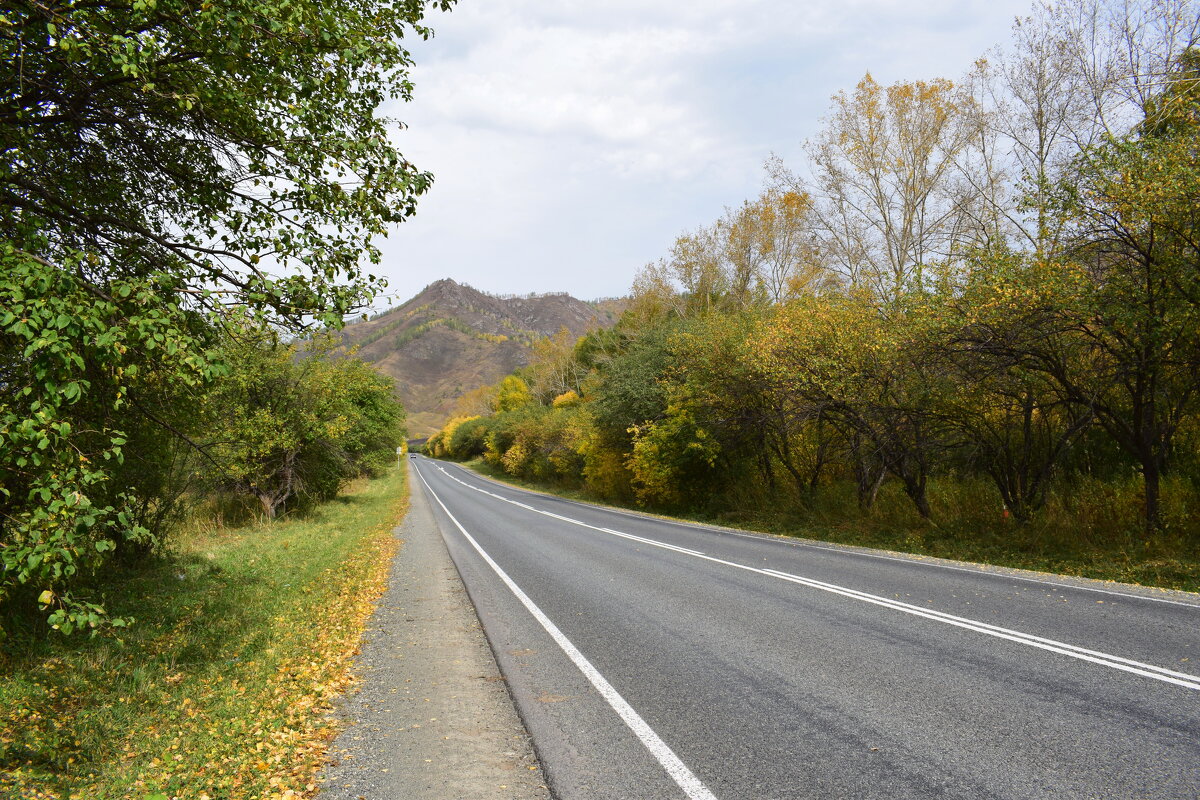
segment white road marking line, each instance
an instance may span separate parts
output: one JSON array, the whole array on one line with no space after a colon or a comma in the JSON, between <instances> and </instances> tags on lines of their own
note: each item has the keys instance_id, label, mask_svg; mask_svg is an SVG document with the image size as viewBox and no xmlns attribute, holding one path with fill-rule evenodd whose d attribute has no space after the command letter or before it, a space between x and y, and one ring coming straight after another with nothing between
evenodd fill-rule
<instances>
[{"instance_id":1,"label":"white road marking line","mask_svg":"<svg viewBox=\"0 0 1200 800\"><path fill-rule=\"evenodd\" d=\"M735 531L694 522L689 522L653 517L601 506L587 504L563 498L555 498L561 501L619 516L645 521L656 522L692 530L698 530L803 548L819 550L847 556L871 558L930 568L965 572L970 574L1039 584L1057 588L1097 593L1133 600L1140 600L1185 607L1200 610L1200 603L1188 602L1076 584L1004 573L975 568L869 552L854 549L822 545L804 541L790 541L771 535ZM495 482L472 473L466 473L484 480ZM492 495L505 500L500 495ZM459 467L465 472L466 468Z\"/></svg>"},{"instance_id":2,"label":"white road marking line","mask_svg":"<svg viewBox=\"0 0 1200 800\"><path fill-rule=\"evenodd\" d=\"M788 581L857 599L866 602L1038 648L1193 689L1200 690L1200 678L1153 665L986 623L930 609L926 609L899 601L767 568L763 572Z\"/></svg>"},{"instance_id":3,"label":"white road marking line","mask_svg":"<svg viewBox=\"0 0 1200 800\"><path fill-rule=\"evenodd\" d=\"M796 541L795 546L831 552L865 557L935 568L964 572L975 575L991 576L996 578L1034 583L1059 588L1097 593L1133 600L1142 600L1185 607L1200 610L1200 604L1144 595L1133 594L1083 585L1073 584L971 568L875 553L868 553Z\"/></svg>"},{"instance_id":4,"label":"white road marking line","mask_svg":"<svg viewBox=\"0 0 1200 800\"><path fill-rule=\"evenodd\" d=\"M422 482L450 519L477 552L541 625L634 733L690 800L717 800L710 790L705 786L590 662L490 556L456 519L418 470L416 471Z\"/></svg>"},{"instance_id":5,"label":"white road marking line","mask_svg":"<svg viewBox=\"0 0 1200 800\"><path fill-rule=\"evenodd\" d=\"M645 544L693 556L703 556L703 552L653 540L627 533L605 528L593 526L563 517L559 519L579 525Z\"/></svg>"},{"instance_id":6,"label":"white road marking line","mask_svg":"<svg viewBox=\"0 0 1200 800\"><path fill-rule=\"evenodd\" d=\"M1042 637L930 609L920 607L853 589L775 570L753 567L707 555L701 552L592 525L515 501L501 498L505 502L576 525L686 554L715 563L798 584L977 632L1134 674L1200 691L1200 677ZM439 466L439 470L453 481L481 493L490 494L455 477Z\"/></svg>"},{"instance_id":7,"label":"white road marking line","mask_svg":"<svg viewBox=\"0 0 1200 800\"><path fill-rule=\"evenodd\" d=\"M593 525L547 511L541 510L526 504L499 496L463 481L452 475L439 466L438 470L454 481L471 490L494 497L503 501L536 513L590 529L639 542L656 547L695 556L704 555L702 551L696 550L645 538L631 534Z\"/></svg>"}]
</instances>

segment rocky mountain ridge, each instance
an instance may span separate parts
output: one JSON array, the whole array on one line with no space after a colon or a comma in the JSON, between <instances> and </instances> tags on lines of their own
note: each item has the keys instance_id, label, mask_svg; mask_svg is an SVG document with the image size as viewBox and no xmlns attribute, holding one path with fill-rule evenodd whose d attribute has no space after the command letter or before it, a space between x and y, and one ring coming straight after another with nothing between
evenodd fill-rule
<instances>
[{"instance_id":1,"label":"rocky mountain ridge","mask_svg":"<svg viewBox=\"0 0 1200 800\"><path fill-rule=\"evenodd\" d=\"M447 278L434 282L400 306L365 321L349 324L342 332L342 344L383 373L396 379L400 395L409 413L409 436L423 437L439 429L461 395L483 385L494 383L529 361L534 342L567 328L576 337L594 328L614 325L621 309L620 300L589 304L564 293L505 296L490 295Z\"/></svg>"}]
</instances>

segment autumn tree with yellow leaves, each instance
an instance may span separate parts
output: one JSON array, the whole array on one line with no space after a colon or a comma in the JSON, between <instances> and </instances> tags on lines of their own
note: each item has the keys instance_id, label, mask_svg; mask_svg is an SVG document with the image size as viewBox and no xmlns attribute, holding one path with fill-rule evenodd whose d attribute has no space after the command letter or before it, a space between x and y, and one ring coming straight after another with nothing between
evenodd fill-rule
<instances>
[{"instance_id":1,"label":"autumn tree with yellow leaves","mask_svg":"<svg viewBox=\"0 0 1200 800\"><path fill-rule=\"evenodd\" d=\"M1200 64L1194 0L1168 0L1119 7L1094 0L1055 0L1016 22L1012 42L980 61L963 79L877 83L869 74L851 91L838 94L801 170L772 159L763 191L710 223L680 235L668 253L639 272L629 308L615 330L541 344L527 404L488 417L488 459L503 471L654 507L718 514L784 513L823 519L902 519L925 530L1033 530L1054 516L1060 535L1075 527L1080 497L1123 498L1088 511L1097 537L1143 536L1145 543L1195 537L1200 466L1200 253L1196 199L1200 194Z\"/></svg>"}]
</instances>

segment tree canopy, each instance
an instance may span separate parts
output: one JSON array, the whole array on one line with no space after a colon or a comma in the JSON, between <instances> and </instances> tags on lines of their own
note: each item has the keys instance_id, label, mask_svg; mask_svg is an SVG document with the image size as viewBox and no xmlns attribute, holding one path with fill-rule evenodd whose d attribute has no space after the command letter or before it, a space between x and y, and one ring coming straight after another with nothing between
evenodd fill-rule
<instances>
[{"instance_id":1,"label":"tree canopy","mask_svg":"<svg viewBox=\"0 0 1200 800\"><path fill-rule=\"evenodd\" d=\"M425 2L281 2L141 0L134 2L18 2L0 14L0 55L6 65L0 95L0 232L11 257L36 257L73 272L99 293L113 278L169 273L176 293L187 293L199 305L210 305L227 295L286 314L323 314L331 322L362 300L376 281L360 269L363 254L375 258L370 239L409 215L431 179L399 155L390 141L389 120L377 113L384 101L411 96L404 36L429 36L422 22Z\"/></svg>"},{"instance_id":2,"label":"tree canopy","mask_svg":"<svg viewBox=\"0 0 1200 800\"><path fill-rule=\"evenodd\" d=\"M0 280L0 600L37 595L63 629L101 624L103 608L72 596L78 578L95 573L112 553L151 546L164 501L162 480L122 480L127 458L163 477L173 462L155 442L201 444L187 410L227 371L227 332L249 319L260 326L340 325L344 314L365 303L383 283L366 270L379 258L372 239L412 214L432 178L400 155L391 137L399 124L380 113L386 102L410 99L408 38L432 35L422 20L428 7L449 10L453 0L136 0L132 1L15 0L0 14Z\"/></svg>"}]
</instances>

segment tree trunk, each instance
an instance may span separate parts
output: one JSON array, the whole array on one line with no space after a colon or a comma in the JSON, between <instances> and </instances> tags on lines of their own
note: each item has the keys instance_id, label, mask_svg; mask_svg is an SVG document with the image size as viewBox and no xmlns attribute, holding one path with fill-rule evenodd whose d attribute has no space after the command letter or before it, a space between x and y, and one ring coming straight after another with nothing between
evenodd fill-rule
<instances>
[{"instance_id":1,"label":"tree trunk","mask_svg":"<svg viewBox=\"0 0 1200 800\"><path fill-rule=\"evenodd\" d=\"M864 449L861 434L855 432L851 438L851 449L854 462L858 504L861 510L867 511L872 507L879 489L882 483L885 471L879 464L874 464Z\"/></svg>"},{"instance_id":2,"label":"tree trunk","mask_svg":"<svg viewBox=\"0 0 1200 800\"><path fill-rule=\"evenodd\" d=\"M272 497L268 493L260 492L255 494L261 506L268 521L274 521L276 514L276 505Z\"/></svg>"},{"instance_id":3,"label":"tree trunk","mask_svg":"<svg viewBox=\"0 0 1200 800\"><path fill-rule=\"evenodd\" d=\"M1145 454L1142 463L1144 501L1145 511L1144 523L1146 535L1153 535L1161 529L1160 490L1161 471L1158 454L1154 453L1152 448L1147 448L1152 451Z\"/></svg>"},{"instance_id":4,"label":"tree trunk","mask_svg":"<svg viewBox=\"0 0 1200 800\"><path fill-rule=\"evenodd\" d=\"M820 477L826 463L828 451L830 444L830 439L824 435L824 428L820 417L818 417L817 424L817 431L818 445L815 457L815 462L809 482L809 493L814 495L817 489Z\"/></svg>"},{"instance_id":5,"label":"tree trunk","mask_svg":"<svg viewBox=\"0 0 1200 800\"><path fill-rule=\"evenodd\" d=\"M928 502L927 491L927 480L923 473L916 476L904 477L903 481L905 488L905 493L909 496L920 516L927 521L931 516L931 510Z\"/></svg>"},{"instance_id":6,"label":"tree trunk","mask_svg":"<svg viewBox=\"0 0 1200 800\"><path fill-rule=\"evenodd\" d=\"M856 470L858 501L860 509L866 511L873 507L879 491L888 473L881 465L873 464L865 457L861 457L856 462Z\"/></svg>"}]
</instances>

